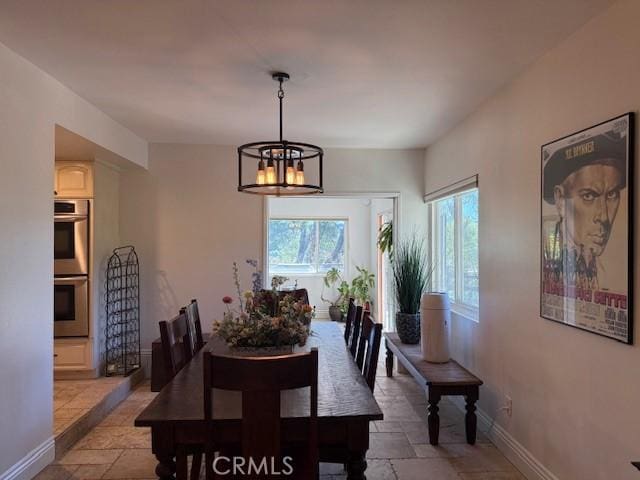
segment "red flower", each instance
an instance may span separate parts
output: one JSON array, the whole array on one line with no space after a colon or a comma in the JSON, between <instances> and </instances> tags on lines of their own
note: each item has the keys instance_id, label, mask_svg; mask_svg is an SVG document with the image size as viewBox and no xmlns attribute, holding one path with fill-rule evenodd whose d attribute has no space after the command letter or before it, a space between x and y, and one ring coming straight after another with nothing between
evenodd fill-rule
<instances>
[{"instance_id":1,"label":"red flower","mask_svg":"<svg viewBox=\"0 0 640 480\"><path fill-rule=\"evenodd\" d=\"M221 300L226 304L230 304L234 301L233 300L230 296L226 296Z\"/></svg>"}]
</instances>

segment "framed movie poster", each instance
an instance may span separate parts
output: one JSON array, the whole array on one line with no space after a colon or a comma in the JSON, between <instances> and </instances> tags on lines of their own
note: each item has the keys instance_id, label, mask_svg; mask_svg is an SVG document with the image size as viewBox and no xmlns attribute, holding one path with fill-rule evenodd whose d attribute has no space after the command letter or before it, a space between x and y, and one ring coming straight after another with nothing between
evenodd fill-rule
<instances>
[{"instance_id":1,"label":"framed movie poster","mask_svg":"<svg viewBox=\"0 0 640 480\"><path fill-rule=\"evenodd\" d=\"M633 343L632 288L633 266L632 215L633 199L634 113L628 113L547 144L541 147L542 176L541 197L541 317L605 336L629 344Z\"/></svg>"}]
</instances>

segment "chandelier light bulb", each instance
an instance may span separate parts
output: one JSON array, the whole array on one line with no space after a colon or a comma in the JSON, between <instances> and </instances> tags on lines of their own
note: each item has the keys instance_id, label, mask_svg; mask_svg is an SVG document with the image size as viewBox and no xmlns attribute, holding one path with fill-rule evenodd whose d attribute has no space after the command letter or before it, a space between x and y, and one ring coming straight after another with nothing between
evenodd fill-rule
<instances>
[{"instance_id":1,"label":"chandelier light bulb","mask_svg":"<svg viewBox=\"0 0 640 480\"><path fill-rule=\"evenodd\" d=\"M302 160L301 159L298 163L297 168L295 182L296 185L305 185L304 168Z\"/></svg>"},{"instance_id":2,"label":"chandelier light bulb","mask_svg":"<svg viewBox=\"0 0 640 480\"><path fill-rule=\"evenodd\" d=\"M256 184L260 185L264 185L266 183L265 168L264 162L261 159L258 165L258 169L256 177Z\"/></svg>"},{"instance_id":3,"label":"chandelier light bulb","mask_svg":"<svg viewBox=\"0 0 640 480\"><path fill-rule=\"evenodd\" d=\"M273 184L277 183L276 173L273 161L272 159L269 159L266 169L266 183L269 184Z\"/></svg>"},{"instance_id":4,"label":"chandelier light bulb","mask_svg":"<svg viewBox=\"0 0 640 480\"><path fill-rule=\"evenodd\" d=\"M291 160L287 162L286 175L286 183L290 185L294 185L296 180L296 172L293 165L293 161Z\"/></svg>"}]
</instances>

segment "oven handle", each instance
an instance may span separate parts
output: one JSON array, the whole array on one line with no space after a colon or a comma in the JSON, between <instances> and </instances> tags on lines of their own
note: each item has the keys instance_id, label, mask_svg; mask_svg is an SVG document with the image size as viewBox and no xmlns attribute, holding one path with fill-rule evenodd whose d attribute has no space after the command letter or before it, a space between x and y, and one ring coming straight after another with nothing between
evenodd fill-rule
<instances>
[{"instance_id":1,"label":"oven handle","mask_svg":"<svg viewBox=\"0 0 640 480\"><path fill-rule=\"evenodd\" d=\"M54 221L61 221L74 222L78 221L87 220L88 216L87 215L73 214L58 214L54 215Z\"/></svg>"},{"instance_id":2,"label":"oven handle","mask_svg":"<svg viewBox=\"0 0 640 480\"><path fill-rule=\"evenodd\" d=\"M76 275L72 276L62 276L54 277L54 283L57 281L87 281L88 277L85 275Z\"/></svg>"}]
</instances>

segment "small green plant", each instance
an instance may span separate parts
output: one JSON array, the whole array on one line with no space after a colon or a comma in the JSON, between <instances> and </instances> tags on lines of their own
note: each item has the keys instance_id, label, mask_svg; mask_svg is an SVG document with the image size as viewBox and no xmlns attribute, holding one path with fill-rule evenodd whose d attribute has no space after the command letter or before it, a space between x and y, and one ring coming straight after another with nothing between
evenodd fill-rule
<instances>
[{"instance_id":1,"label":"small green plant","mask_svg":"<svg viewBox=\"0 0 640 480\"><path fill-rule=\"evenodd\" d=\"M375 282L375 277L373 273L369 272L369 270L363 267L356 266L356 270L358 271L358 275L352 279L351 286L351 292L355 300L362 305L371 301L370 289L374 288Z\"/></svg>"},{"instance_id":2,"label":"small green plant","mask_svg":"<svg viewBox=\"0 0 640 480\"><path fill-rule=\"evenodd\" d=\"M394 291L398 308L400 313L411 314L415 314L419 312L421 297L427 286L431 276L432 270L427 259L424 242L415 235L400 242L395 251L395 256L392 266Z\"/></svg>"},{"instance_id":3,"label":"small green plant","mask_svg":"<svg viewBox=\"0 0 640 480\"><path fill-rule=\"evenodd\" d=\"M324 291L321 295L321 299L325 302L333 306L341 307L344 302L344 291L343 286L346 282L342 278L340 271L334 267L327 271L324 278L324 286L331 290L337 290L338 296L335 300L331 300L324 298ZM336 285L340 282L340 284L336 289ZM346 297L348 302L348 295L347 297Z\"/></svg>"},{"instance_id":4,"label":"small green plant","mask_svg":"<svg viewBox=\"0 0 640 480\"><path fill-rule=\"evenodd\" d=\"M387 221L389 222L384 223L380 229L377 242L381 252L383 253L387 252L390 260L393 260L393 228L392 221Z\"/></svg>"}]
</instances>

